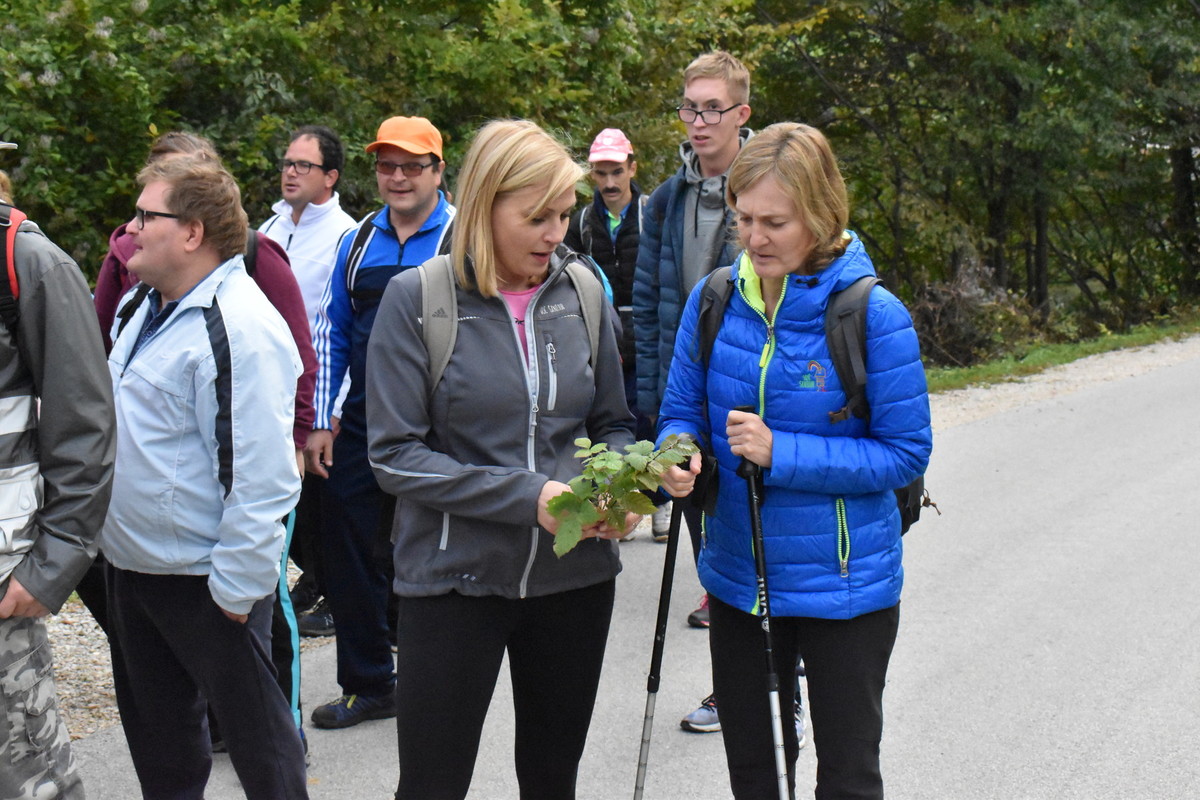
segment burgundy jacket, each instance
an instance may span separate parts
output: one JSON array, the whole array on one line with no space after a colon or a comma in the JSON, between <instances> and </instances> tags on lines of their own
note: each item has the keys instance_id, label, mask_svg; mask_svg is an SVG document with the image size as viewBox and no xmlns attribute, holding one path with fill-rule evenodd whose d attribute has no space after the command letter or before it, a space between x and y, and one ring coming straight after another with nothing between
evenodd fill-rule
<instances>
[{"instance_id":1,"label":"burgundy jacket","mask_svg":"<svg viewBox=\"0 0 1200 800\"><path fill-rule=\"evenodd\" d=\"M277 309L289 327L305 369L297 383L293 435L296 448L303 448L312 429L315 417L313 398L317 369L317 361L302 295L292 271L285 251L267 236L257 232L258 245L253 279L273 306ZM127 263L134 250L133 237L126 234L126 224L121 224L111 235L109 249L96 282L94 302L107 354L112 349L111 330L121 298L138 281L127 270Z\"/></svg>"}]
</instances>

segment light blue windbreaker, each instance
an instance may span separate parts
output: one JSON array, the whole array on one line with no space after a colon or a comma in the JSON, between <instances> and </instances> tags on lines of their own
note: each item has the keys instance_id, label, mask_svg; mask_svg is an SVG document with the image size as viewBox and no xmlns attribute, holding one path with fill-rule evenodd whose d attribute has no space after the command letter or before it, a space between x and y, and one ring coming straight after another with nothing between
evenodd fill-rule
<instances>
[{"instance_id":1,"label":"light blue windbreaker","mask_svg":"<svg viewBox=\"0 0 1200 800\"><path fill-rule=\"evenodd\" d=\"M210 592L219 606L233 613L248 613L255 602L275 591L285 532L281 522L298 499L300 483L291 433L296 385L303 368L295 344L282 318L246 273L240 254L220 265L189 292L159 329L129 358L152 303L144 300L119 338L114 325L114 345L109 361L116 403L117 447L113 497L99 543L107 559L119 569L155 574L208 575Z\"/></svg>"},{"instance_id":2,"label":"light blue windbreaker","mask_svg":"<svg viewBox=\"0 0 1200 800\"><path fill-rule=\"evenodd\" d=\"M696 357L695 339L701 284L692 292L683 314L660 416L660 438L687 431L709 441L701 404L707 401L712 444L719 463L719 492L715 515L705 518L705 535L698 568L703 587L722 601L747 612L757 613L755 574L746 484L735 472L739 459L730 452L724 429L729 410L753 404L773 433L772 466L764 471L762 517L772 614L845 620L897 604L903 579L899 514L892 489L906 485L925 471L932 445L928 399L916 332L904 304L880 286L871 291L867 319L867 397L872 413L869 423L856 417L834 424L828 414L843 407L846 399L824 338L824 313L830 294L875 271L859 239L853 235L845 253L814 277L789 276L775 314L773 337L769 337L758 280L745 256L733 268L738 287L731 297L706 371Z\"/></svg>"}]
</instances>

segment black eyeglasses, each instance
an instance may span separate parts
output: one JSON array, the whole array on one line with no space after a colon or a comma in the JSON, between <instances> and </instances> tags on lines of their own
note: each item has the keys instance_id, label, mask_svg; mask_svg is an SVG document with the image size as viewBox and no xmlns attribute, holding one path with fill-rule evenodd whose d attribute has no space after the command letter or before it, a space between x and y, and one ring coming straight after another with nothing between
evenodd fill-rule
<instances>
[{"instance_id":1,"label":"black eyeglasses","mask_svg":"<svg viewBox=\"0 0 1200 800\"><path fill-rule=\"evenodd\" d=\"M278 164L280 172L286 172L289 168L293 168L297 174L302 176L309 174L312 168L316 167L325 171L325 167L321 164L315 164L311 162L302 160L296 161L286 159L282 159Z\"/></svg>"},{"instance_id":2,"label":"black eyeglasses","mask_svg":"<svg viewBox=\"0 0 1200 800\"><path fill-rule=\"evenodd\" d=\"M146 219L148 218L152 219L156 217L176 219L181 219L180 215L164 212L150 211L137 207L135 210L135 217L139 230L144 230Z\"/></svg>"},{"instance_id":3,"label":"black eyeglasses","mask_svg":"<svg viewBox=\"0 0 1200 800\"><path fill-rule=\"evenodd\" d=\"M425 169L432 167L438 162L435 161L427 163L409 162L400 164L384 160L377 160L375 163L376 172L382 175L389 176L394 174L398 168L404 176L410 178L415 178L421 175Z\"/></svg>"},{"instance_id":4,"label":"black eyeglasses","mask_svg":"<svg viewBox=\"0 0 1200 800\"><path fill-rule=\"evenodd\" d=\"M686 106L681 106L676 109L679 119L685 123L693 123L698 116L706 125L714 125L719 124L724 114L743 105L742 103L737 103L723 110L709 109L701 110Z\"/></svg>"}]
</instances>

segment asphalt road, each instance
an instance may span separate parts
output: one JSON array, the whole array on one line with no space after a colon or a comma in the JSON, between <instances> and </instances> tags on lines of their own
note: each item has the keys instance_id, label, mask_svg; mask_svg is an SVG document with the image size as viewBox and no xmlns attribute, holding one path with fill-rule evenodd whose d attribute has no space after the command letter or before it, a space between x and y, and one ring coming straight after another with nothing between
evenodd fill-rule
<instances>
[{"instance_id":1,"label":"asphalt road","mask_svg":"<svg viewBox=\"0 0 1200 800\"><path fill-rule=\"evenodd\" d=\"M885 698L884 774L889 797L938 800L1047 798L1051 800L1200 798L1200 449L1200 428L1196 420L1199 359L1059 395L954 427L938 427L927 484L944 515L927 514L905 539L906 581L899 634ZM663 551L644 535L621 547L625 565L591 737L580 769L579 799L602 800L632 796ZM646 799L729 798L720 734L683 733L677 723L708 691L706 635L686 627L685 618L700 594L686 545L682 546L645 794ZM312 798L391 797L397 773L393 724L382 720L337 733L310 729ZM511 760L511 698L503 679L492 705L470 798L517 798ZM139 796L120 727L77 741L75 751L92 800ZM308 709L336 695L332 645L304 654L304 697ZM227 758L217 756L208 800L242 797ZM816 769L812 744L801 753L797 795L811 796Z\"/></svg>"}]
</instances>

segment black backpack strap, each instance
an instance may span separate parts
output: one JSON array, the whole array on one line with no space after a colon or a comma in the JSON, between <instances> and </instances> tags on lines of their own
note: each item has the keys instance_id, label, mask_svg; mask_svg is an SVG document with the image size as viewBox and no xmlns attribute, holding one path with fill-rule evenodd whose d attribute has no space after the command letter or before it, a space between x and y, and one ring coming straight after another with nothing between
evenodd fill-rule
<instances>
[{"instance_id":1,"label":"black backpack strap","mask_svg":"<svg viewBox=\"0 0 1200 800\"><path fill-rule=\"evenodd\" d=\"M866 398L867 373L865 364L866 346L866 314L870 291L882 281L874 276L864 276L843 290L832 294L826 308L825 321L825 335L832 362L847 397L846 406L835 412L829 412L831 422L839 422L854 416L865 419L871 415Z\"/></svg>"},{"instance_id":2,"label":"black backpack strap","mask_svg":"<svg viewBox=\"0 0 1200 800\"><path fill-rule=\"evenodd\" d=\"M21 224L27 217L23 212L7 204L0 204L0 259L4 264L4 268L0 272L0 321L9 331L11 336L15 337L19 320L19 287L15 265L15 239Z\"/></svg>"},{"instance_id":3,"label":"black backpack strap","mask_svg":"<svg viewBox=\"0 0 1200 800\"><path fill-rule=\"evenodd\" d=\"M437 250L437 255L449 255L451 250L452 242L452 235L454 223L454 219L452 216L444 226L441 235Z\"/></svg>"},{"instance_id":4,"label":"black backpack strap","mask_svg":"<svg viewBox=\"0 0 1200 800\"><path fill-rule=\"evenodd\" d=\"M117 331L117 335L113 337L114 340L119 337L127 325L131 318L145 299L151 290L150 286L144 283L139 283L136 287L134 294L117 312L117 318L119 322Z\"/></svg>"},{"instance_id":5,"label":"black backpack strap","mask_svg":"<svg viewBox=\"0 0 1200 800\"><path fill-rule=\"evenodd\" d=\"M382 291L364 291L360 294L355 288L358 267L368 245L376 230L373 221L375 214L370 214L361 221L356 231L347 255L345 270L346 292L351 299L352 307L356 299L377 299L382 296Z\"/></svg>"},{"instance_id":6,"label":"black backpack strap","mask_svg":"<svg viewBox=\"0 0 1200 800\"><path fill-rule=\"evenodd\" d=\"M250 227L248 232L244 257L244 266L248 275L253 278L257 265L258 237L257 231Z\"/></svg>"},{"instance_id":7,"label":"black backpack strap","mask_svg":"<svg viewBox=\"0 0 1200 800\"><path fill-rule=\"evenodd\" d=\"M592 232L588 218L588 211L593 207L590 203L580 210L579 221L580 237L584 250L584 254L591 257L593 253L594 243L594 233Z\"/></svg>"},{"instance_id":8,"label":"black backpack strap","mask_svg":"<svg viewBox=\"0 0 1200 800\"><path fill-rule=\"evenodd\" d=\"M716 337L722 323L724 313L734 289L731 266L724 266L713 271L705 279L700 300L695 337L693 341L692 361L701 362L707 368Z\"/></svg>"}]
</instances>

